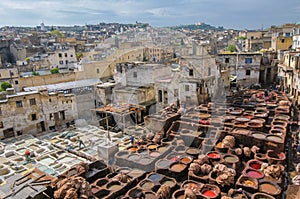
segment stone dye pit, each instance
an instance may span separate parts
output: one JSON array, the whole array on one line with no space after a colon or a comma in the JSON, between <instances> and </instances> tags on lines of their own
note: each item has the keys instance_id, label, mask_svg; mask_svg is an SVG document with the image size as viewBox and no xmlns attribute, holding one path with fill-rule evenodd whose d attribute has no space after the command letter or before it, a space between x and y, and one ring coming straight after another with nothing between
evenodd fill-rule
<instances>
[{"instance_id":1,"label":"stone dye pit","mask_svg":"<svg viewBox=\"0 0 300 199\"><path fill-rule=\"evenodd\" d=\"M32 168L37 168L42 172L54 177L56 181L51 185L45 185L47 190L42 194L50 194L49 198L64 198L72 194L98 198L118 198L122 199L143 198L220 198L224 199L233 198L248 198L254 199L263 198L276 199L283 198L286 183L285 172L288 156L285 152L285 143L290 131L290 102L284 93L270 91L268 99L263 97L264 90L244 90L233 96L229 96L225 99L187 108L185 114L179 114L175 112L166 111L145 117L145 126L138 126L126 127L124 132L112 132L92 126L88 126L51 134L36 138L28 136L13 141L11 145L6 142L1 143L1 152L0 179L3 184L17 173L22 174ZM26 158L24 154L27 149L35 155L31 157L34 162L23 164ZM76 140L79 135L85 146L81 148ZM61 186L64 182L71 184L68 188Z\"/></svg>"}]
</instances>

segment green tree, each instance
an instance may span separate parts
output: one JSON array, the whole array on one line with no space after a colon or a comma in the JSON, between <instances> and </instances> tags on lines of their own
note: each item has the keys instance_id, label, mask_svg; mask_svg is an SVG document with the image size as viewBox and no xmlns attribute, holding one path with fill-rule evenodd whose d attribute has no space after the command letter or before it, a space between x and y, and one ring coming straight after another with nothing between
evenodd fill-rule
<instances>
[{"instance_id":1,"label":"green tree","mask_svg":"<svg viewBox=\"0 0 300 199\"><path fill-rule=\"evenodd\" d=\"M53 36L56 36L61 38L65 37L63 36L65 35L58 30L56 29L52 31L49 33Z\"/></svg>"},{"instance_id":2,"label":"green tree","mask_svg":"<svg viewBox=\"0 0 300 199\"><path fill-rule=\"evenodd\" d=\"M33 71L32 74L34 76L39 76L40 75L39 72Z\"/></svg>"},{"instance_id":3,"label":"green tree","mask_svg":"<svg viewBox=\"0 0 300 199\"><path fill-rule=\"evenodd\" d=\"M24 59L26 60L25 61L28 63L30 63L30 58L28 57Z\"/></svg>"},{"instance_id":4,"label":"green tree","mask_svg":"<svg viewBox=\"0 0 300 199\"><path fill-rule=\"evenodd\" d=\"M248 39L244 36L239 36L235 38L238 40L244 40Z\"/></svg>"},{"instance_id":5,"label":"green tree","mask_svg":"<svg viewBox=\"0 0 300 199\"><path fill-rule=\"evenodd\" d=\"M227 51L234 52L236 52L236 46L234 45L230 45L227 47Z\"/></svg>"},{"instance_id":6,"label":"green tree","mask_svg":"<svg viewBox=\"0 0 300 199\"><path fill-rule=\"evenodd\" d=\"M52 74L56 74L59 73L59 69L58 68L54 68L50 70L51 75Z\"/></svg>"},{"instance_id":7,"label":"green tree","mask_svg":"<svg viewBox=\"0 0 300 199\"><path fill-rule=\"evenodd\" d=\"M77 60L79 61L81 57L82 58L83 57L83 53L81 52L77 52L76 55Z\"/></svg>"},{"instance_id":8,"label":"green tree","mask_svg":"<svg viewBox=\"0 0 300 199\"><path fill-rule=\"evenodd\" d=\"M10 83L6 82L2 82L1 85L1 91L6 91L7 88L12 88L12 85Z\"/></svg>"}]
</instances>

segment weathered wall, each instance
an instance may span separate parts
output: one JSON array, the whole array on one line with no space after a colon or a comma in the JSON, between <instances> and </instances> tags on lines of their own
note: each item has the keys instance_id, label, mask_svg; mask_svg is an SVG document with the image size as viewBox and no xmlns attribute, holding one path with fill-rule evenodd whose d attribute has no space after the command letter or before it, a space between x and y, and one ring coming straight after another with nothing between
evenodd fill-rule
<instances>
[{"instance_id":1,"label":"weathered wall","mask_svg":"<svg viewBox=\"0 0 300 199\"><path fill-rule=\"evenodd\" d=\"M0 106L0 123L3 125L0 125L0 137L16 136L18 132L24 134L34 134L39 133L44 131L48 131L50 126L55 126L55 128L59 128L68 123L78 118L77 112L76 101L74 95L66 95L55 93L48 94L47 90L39 92L35 91L33 92L26 92L10 95L8 95L6 100L1 101ZM5 131L9 131L12 133L5 133ZM58 116L55 119L55 113Z\"/></svg>"},{"instance_id":2,"label":"weathered wall","mask_svg":"<svg viewBox=\"0 0 300 199\"><path fill-rule=\"evenodd\" d=\"M42 85L54 84L72 81L75 81L78 77L75 72L72 72L68 73L62 73L45 75L26 77L21 77L18 79L19 83L17 86L20 91L25 87L41 86Z\"/></svg>"}]
</instances>

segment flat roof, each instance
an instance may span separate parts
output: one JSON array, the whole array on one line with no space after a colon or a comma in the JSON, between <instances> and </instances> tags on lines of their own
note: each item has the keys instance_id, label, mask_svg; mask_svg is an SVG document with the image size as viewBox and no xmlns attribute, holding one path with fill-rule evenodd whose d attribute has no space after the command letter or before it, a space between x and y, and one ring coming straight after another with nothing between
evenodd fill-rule
<instances>
[{"instance_id":1,"label":"flat roof","mask_svg":"<svg viewBox=\"0 0 300 199\"><path fill-rule=\"evenodd\" d=\"M100 79L96 78L95 79L91 79L74 81L61 83L55 84L44 85L32 87L27 87L23 89L26 91L36 91L42 89L48 89L49 92L53 92L57 91L70 89L84 87L88 86L92 86L102 82Z\"/></svg>"}]
</instances>

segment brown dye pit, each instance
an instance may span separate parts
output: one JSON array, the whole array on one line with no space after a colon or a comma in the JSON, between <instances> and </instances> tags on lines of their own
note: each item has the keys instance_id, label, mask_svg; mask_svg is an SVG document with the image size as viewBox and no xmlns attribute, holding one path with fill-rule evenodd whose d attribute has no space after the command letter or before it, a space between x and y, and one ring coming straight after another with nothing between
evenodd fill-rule
<instances>
[{"instance_id":1,"label":"brown dye pit","mask_svg":"<svg viewBox=\"0 0 300 199\"><path fill-rule=\"evenodd\" d=\"M145 195L145 199L157 199L156 195L153 193L146 193Z\"/></svg>"},{"instance_id":2,"label":"brown dye pit","mask_svg":"<svg viewBox=\"0 0 300 199\"><path fill-rule=\"evenodd\" d=\"M112 191L120 190L122 186L117 184L114 184L108 187L108 189Z\"/></svg>"},{"instance_id":3,"label":"brown dye pit","mask_svg":"<svg viewBox=\"0 0 300 199\"><path fill-rule=\"evenodd\" d=\"M185 157L181 159L180 162L186 164L187 164L191 163L192 159L187 157Z\"/></svg>"},{"instance_id":4,"label":"brown dye pit","mask_svg":"<svg viewBox=\"0 0 300 199\"><path fill-rule=\"evenodd\" d=\"M260 190L263 192L273 194L277 192L278 191L276 187L274 185L267 183L262 184L260 186Z\"/></svg>"},{"instance_id":5,"label":"brown dye pit","mask_svg":"<svg viewBox=\"0 0 300 199\"><path fill-rule=\"evenodd\" d=\"M185 164L177 163L179 164L175 164L171 166L171 170L175 172L182 172L186 167L186 165Z\"/></svg>"},{"instance_id":6,"label":"brown dye pit","mask_svg":"<svg viewBox=\"0 0 300 199\"><path fill-rule=\"evenodd\" d=\"M183 199L187 198L183 195L179 195L179 196L175 198L177 199Z\"/></svg>"},{"instance_id":7,"label":"brown dye pit","mask_svg":"<svg viewBox=\"0 0 300 199\"><path fill-rule=\"evenodd\" d=\"M260 128L264 125L262 123L250 122L248 124L249 127L254 128Z\"/></svg>"}]
</instances>

